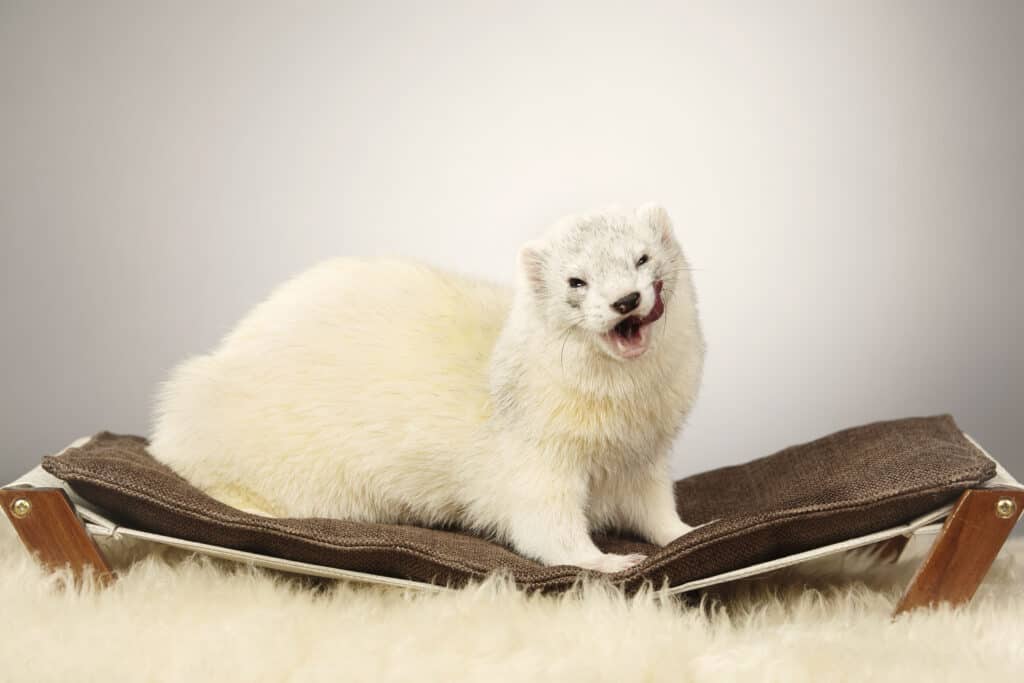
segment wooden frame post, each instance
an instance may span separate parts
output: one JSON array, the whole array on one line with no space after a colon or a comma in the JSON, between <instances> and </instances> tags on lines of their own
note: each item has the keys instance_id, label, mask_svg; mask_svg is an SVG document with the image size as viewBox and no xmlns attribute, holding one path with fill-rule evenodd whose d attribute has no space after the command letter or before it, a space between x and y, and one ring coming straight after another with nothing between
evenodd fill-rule
<instances>
[{"instance_id":1,"label":"wooden frame post","mask_svg":"<svg viewBox=\"0 0 1024 683\"><path fill-rule=\"evenodd\" d=\"M1008 489L972 489L962 494L930 550L922 562L895 609L894 616L921 607L944 602L956 605L966 603L971 599L1024 510L1024 491Z\"/></svg>"},{"instance_id":2,"label":"wooden frame post","mask_svg":"<svg viewBox=\"0 0 1024 683\"><path fill-rule=\"evenodd\" d=\"M111 583L115 577L102 553L76 513L72 504L63 490L59 488L11 488L0 490L0 503L23 543L31 554L35 554L47 569L54 571L70 567L76 582L81 582L88 575L103 585Z\"/></svg>"}]
</instances>

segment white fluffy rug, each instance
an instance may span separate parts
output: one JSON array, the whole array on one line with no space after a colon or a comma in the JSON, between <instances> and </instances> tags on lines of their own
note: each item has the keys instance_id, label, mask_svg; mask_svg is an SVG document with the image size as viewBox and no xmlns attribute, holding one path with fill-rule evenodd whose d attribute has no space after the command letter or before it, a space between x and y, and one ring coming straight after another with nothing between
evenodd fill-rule
<instances>
[{"instance_id":1,"label":"white fluffy rug","mask_svg":"<svg viewBox=\"0 0 1024 683\"><path fill-rule=\"evenodd\" d=\"M747 680L818 681L843 679L993 681L1018 681L1024 670L1024 538L1008 545L969 608L922 611L892 621L889 612L912 567L905 565L839 579L824 567L811 579L793 574L737 585L704 597L702 603L661 602L650 594L628 599L597 584L563 597L527 596L496 580L458 592L428 595L342 584L315 583L167 552L152 554L122 570L121 579L109 590L79 592L61 589L28 558L5 519L0 524L0 681L180 681L457 680L660 681Z\"/></svg>"}]
</instances>

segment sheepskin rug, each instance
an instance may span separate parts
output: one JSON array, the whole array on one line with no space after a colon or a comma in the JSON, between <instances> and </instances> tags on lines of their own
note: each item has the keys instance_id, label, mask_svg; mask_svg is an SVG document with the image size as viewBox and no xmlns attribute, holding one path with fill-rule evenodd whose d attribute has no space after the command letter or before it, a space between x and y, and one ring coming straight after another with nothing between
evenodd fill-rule
<instances>
[{"instance_id":1,"label":"sheepskin rug","mask_svg":"<svg viewBox=\"0 0 1024 683\"><path fill-rule=\"evenodd\" d=\"M908 563L852 573L846 560L825 561L811 573L792 571L729 586L691 601L660 599L655 592L627 598L597 582L565 596L549 597L523 594L496 578L461 591L432 594L296 578L138 545L115 559L122 576L112 588L96 591L61 588L60 578L45 574L27 557L6 520L0 523L0 608L4 633L0 639L0 681L410 681L414 680L757 681L892 680L1013 681L1024 671L1024 538L1007 545L973 603L965 609L921 611L891 621L892 606L913 568Z\"/></svg>"}]
</instances>

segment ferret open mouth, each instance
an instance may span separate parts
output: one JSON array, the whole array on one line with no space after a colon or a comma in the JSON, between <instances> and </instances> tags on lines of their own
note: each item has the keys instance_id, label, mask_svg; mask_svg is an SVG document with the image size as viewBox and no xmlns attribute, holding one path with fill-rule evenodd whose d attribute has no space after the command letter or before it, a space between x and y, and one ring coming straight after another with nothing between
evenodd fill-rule
<instances>
[{"instance_id":1,"label":"ferret open mouth","mask_svg":"<svg viewBox=\"0 0 1024 683\"><path fill-rule=\"evenodd\" d=\"M640 356L647 350L649 340L648 331L649 325L659 319L664 314L664 305L661 295L663 282L659 280L654 283L655 303L648 315L642 318L638 316L628 316L617 324L607 335L609 340L619 355L625 358L634 358Z\"/></svg>"}]
</instances>

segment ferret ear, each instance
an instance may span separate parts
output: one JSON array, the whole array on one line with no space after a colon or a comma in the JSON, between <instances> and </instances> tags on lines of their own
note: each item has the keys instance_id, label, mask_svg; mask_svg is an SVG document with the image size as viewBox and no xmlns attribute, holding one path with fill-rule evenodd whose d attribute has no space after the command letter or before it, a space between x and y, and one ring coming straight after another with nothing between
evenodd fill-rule
<instances>
[{"instance_id":1,"label":"ferret ear","mask_svg":"<svg viewBox=\"0 0 1024 683\"><path fill-rule=\"evenodd\" d=\"M540 244L536 242L531 242L524 245L519 252L519 262L523 275L534 291L540 293L544 288L544 272L546 264L546 256L545 252Z\"/></svg>"},{"instance_id":2,"label":"ferret ear","mask_svg":"<svg viewBox=\"0 0 1024 683\"><path fill-rule=\"evenodd\" d=\"M655 203L650 203L644 205L637 209L636 214L639 220L649 225L663 241L668 242L672 240L674 233L672 223L667 211L663 206Z\"/></svg>"}]
</instances>

